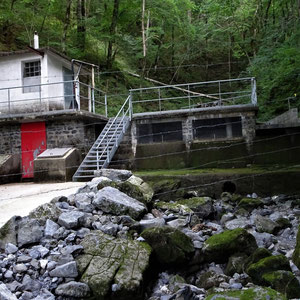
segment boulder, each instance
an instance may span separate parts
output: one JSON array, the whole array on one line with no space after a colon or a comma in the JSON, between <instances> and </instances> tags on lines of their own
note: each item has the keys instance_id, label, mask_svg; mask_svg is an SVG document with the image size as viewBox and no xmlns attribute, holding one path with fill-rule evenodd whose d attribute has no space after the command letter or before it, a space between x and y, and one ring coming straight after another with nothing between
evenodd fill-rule
<instances>
[{"instance_id":1,"label":"boulder","mask_svg":"<svg viewBox=\"0 0 300 300\"><path fill-rule=\"evenodd\" d=\"M78 269L81 277L81 282L86 283L90 288L96 298L100 300L106 299L111 290L111 283L117 284L114 294L124 298L133 299L141 293L142 287L143 276L148 266L151 249L146 243L142 243L135 241L115 238L105 234L100 231L93 231L84 238L81 244L84 248L84 254L77 258Z\"/></svg>"},{"instance_id":2,"label":"boulder","mask_svg":"<svg viewBox=\"0 0 300 300\"><path fill-rule=\"evenodd\" d=\"M238 203L238 207L241 208L246 209L244 210L250 211L261 206L263 206L263 202L259 199L248 198L244 198Z\"/></svg>"},{"instance_id":3,"label":"boulder","mask_svg":"<svg viewBox=\"0 0 300 300\"><path fill-rule=\"evenodd\" d=\"M202 248L206 260L210 262L223 263L227 262L230 256L236 253L245 253L246 255L250 255L254 252L257 247L256 241L253 235L247 232L245 229L237 228L238 229L224 231L223 233L213 235L205 241L203 249Z\"/></svg>"},{"instance_id":4,"label":"boulder","mask_svg":"<svg viewBox=\"0 0 300 300\"><path fill-rule=\"evenodd\" d=\"M263 274L262 277L263 282L264 280L264 284L269 286L275 290L282 293L283 294L289 299L295 298L298 299L300 298L300 286L299 282L292 272L283 270L280 270L272 272Z\"/></svg>"},{"instance_id":5,"label":"boulder","mask_svg":"<svg viewBox=\"0 0 300 300\"><path fill-rule=\"evenodd\" d=\"M49 219L55 222L57 222L59 215L63 212L56 204L56 203L58 199L56 198L54 198L50 203L46 203L37 207L37 208L30 212L29 217L34 219L38 219L42 225L43 224L45 223L47 219Z\"/></svg>"},{"instance_id":6,"label":"boulder","mask_svg":"<svg viewBox=\"0 0 300 300\"><path fill-rule=\"evenodd\" d=\"M266 232L272 234L274 234L279 231L280 227L277 223L273 221L266 217L260 216L262 215L257 215L254 222L255 222L255 225L258 232Z\"/></svg>"},{"instance_id":7,"label":"boulder","mask_svg":"<svg viewBox=\"0 0 300 300\"><path fill-rule=\"evenodd\" d=\"M212 199L209 197L195 197L191 198L178 201L177 203L184 205L188 207L197 214L200 218L204 218L209 216L213 211L213 206Z\"/></svg>"},{"instance_id":8,"label":"boulder","mask_svg":"<svg viewBox=\"0 0 300 300\"><path fill-rule=\"evenodd\" d=\"M76 261L72 261L65 264L58 266L49 272L49 275L52 277L61 277L74 278L78 276Z\"/></svg>"},{"instance_id":9,"label":"boulder","mask_svg":"<svg viewBox=\"0 0 300 300\"><path fill-rule=\"evenodd\" d=\"M245 268L248 268L251 264L256 263L260 260L267 257L272 256L272 253L268 250L264 248L257 248L248 258L245 262Z\"/></svg>"},{"instance_id":10,"label":"boulder","mask_svg":"<svg viewBox=\"0 0 300 300\"><path fill-rule=\"evenodd\" d=\"M7 243L10 243L14 245L17 245L17 235L18 225L20 221L23 218L16 216L14 216L5 223L0 229L0 249L4 250L6 246Z\"/></svg>"},{"instance_id":11,"label":"boulder","mask_svg":"<svg viewBox=\"0 0 300 300\"><path fill-rule=\"evenodd\" d=\"M209 271L204 273L196 280L196 286L201 288L208 289L215 287L218 287L221 282L228 282L229 280L229 279L226 275L222 274L219 274L213 271Z\"/></svg>"},{"instance_id":12,"label":"boulder","mask_svg":"<svg viewBox=\"0 0 300 300\"><path fill-rule=\"evenodd\" d=\"M92 204L92 198L86 193L78 193L80 194L76 194L74 199L75 205L79 210L85 212L90 213L94 210L94 206Z\"/></svg>"},{"instance_id":13,"label":"boulder","mask_svg":"<svg viewBox=\"0 0 300 300\"><path fill-rule=\"evenodd\" d=\"M147 211L146 206L142 203L126 195L125 193L121 192L115 188L111 187L105 187L98 192L95 197L93 201L93 205L105 212L110 213L114 215L128 215L135 219L137 219L143 215Z\"/></svg>"},{"instance_id":14,"label":"boulder","mask_svg":"<svg viewBox=\"0 0 300 300\"><path fill-rule=\"evenodd\" d=\"M233 276L235 273L239 273L240 274L244 272L244 267L246 259L247 261L248 256L246 254L240 253L238 253L231 256L230 257L227 265L225 270L225 274L229 276Z\"/></svg>"},{"instance_id":15,"label":"boulder","mask_svg":"<svg viewBox=\"0 0 300 300\"><path fill-rule=\"evenodd\" d=\"M77 211L68 211L70 212L65 212L60 215L58 219L58 224L65 227L65 228L70 229L79 227L79 225L83 222L85 214L83 212Z\"/></svg>"},{"instance_id":16,"label":"boulder","mask_svg":"<svg viewBox=\"0 0 300 300\"><path fill-rule=\"evenodd\" d=\"M98 177L106 177L113 181L124 181L128 179L132 176L132 172L128 170L110 169L102 169L100 170L95 172L95 175Z\"/></svg>"},{"instance_id":17,"label":"boulder","mask_svg":"<svg viewBox=\"0 0 300 300\"><path fill-rule=\"evenodd\" d=\"M299 224L297 237L295 250L294 250L292 259L295 264L298 268L299 270L300 268L300 226Z\"/></svg>"},{"instance_id":18,"label":"boulder","mask_svg":"<svg viewBox=\"0 0 300 300\"><path fill-rule=\"evenodd\" d=\"M258 262L254 263L253 263L248 267L246 271L247 273L252 279L255 284L264 284L264 280L262 278L263 274L281 270L291 271L290 265L288 259L283 255L278 255L274 256L272 255L259 260Z\"/></svg>"},{"instance_id":19,"label":"boulder","mask_svg":"<svg viewBox=\"0 0 300 300\"><path fill-rule=\"evenodd\" d=\"M229 230L231 230L239 228L244 228L251 227L251 220L250 222L249 218L241 217L239 218L235 218L237 219L230 220L225 223L225 228Z\"/></svg>"},{"instance_id":20,"label":"boulder","mask_svg":"<svg viewBox=\"0 0 300 300\"><path fill-rule=\"evenodd\" d=\"M146 203L150 203L153 197L154 193L152 187L141 178L134 175L133 175L124 183L128 183L135 187L142 193L144 201L143 201L146 205ZM121 189L123 192L125 191Z\"/></svg>"},{"instance_id":21,"label":"boulder","mask_svg":"<svg viewBox=\"0 0 300 300\"><path fill-rule=\"evenodd\" d=\"M286 300L285 296L270 288L265 288L257 286L247 289L221 292L213 293L206 297L205 300L236 300L240 299L255 300Z\"/></svg>"},{"instance_id":22,"label":"boulder","mask_svg":"<svg viewBox=\"0 0 300 300\"><path fill-rule=\"evenodd\" d=\"M165 222L164 218L152 218L154 219L145 220L141 220L139 223L141 231L142 231L148 228L156 227L160 227L165 226Z\"/></svg>"},{"instance_id":23,"label":"boulder","mask_svg":"<svg viewBox=\"0 0 300 300\"><path fill-rule=\"evenodd\" d=\"M190 256L195 250L191 239L186 235L177 229L165 226L166 227L156 227L147 229L143 231L141 235L152 248L157 259L159 263L167 265L172 264L181 264L187 261Z\"/></svg>"},{"instance_id":24,"label":"boulder","mask_svg":"<svg viewBox=\"0 0 300 300\"><path fill-rule=\"evenodd\" d=\"M171 212L178 213L181 215L188 215L194 212L187 206L179 203L175 203L159 201L155 203L155 207L162 210Z\"/></svg>"},{"instance_id":25,"label":"boulder","mask_svg":"<svg viewBox=\"0 0 300 300\"><path fill-rule=\"evenodd\" d=\"M0 283L0 299L3 300L17 300L17 297L13 294L11 292L4 283Z\"/></svg>"},{"instance_id":26,"label":"boulder","mask_svg":"<svg viewBox=\"0 0 300 300\"><path fill-rule=\"evenodd\" d=\"M43 236L43 229L40 224L38 220L34 219L24 218L20 221L17 235L18 247L22 247L26 245L34 244L39 242Z\"/></svg>"},{"instance_id":27,"label":"boulder","mask_svg":"<svg viewBox=\"0 0 300 300\"><path fill-rule=\"evenodd\" d=\"M45 226L44 235L47 238L52 238L57 230L58 230L60 226L56 223L53 221L49 219L47 219L46 222Z\"/></svg>"},{"instance_id":28,"label":"boulder","mask_svg":"<svg viewBox=\"0 0 300 300\"><path fill-rule=\"evenodd\" d=\"M56 288L55 293L56 295L68 297L81 298L88 297L90 294L90 290L88 285L84 283L72 281L70 281L70 282L62 284L61 284Z\"/></svg>"}]
</instances>

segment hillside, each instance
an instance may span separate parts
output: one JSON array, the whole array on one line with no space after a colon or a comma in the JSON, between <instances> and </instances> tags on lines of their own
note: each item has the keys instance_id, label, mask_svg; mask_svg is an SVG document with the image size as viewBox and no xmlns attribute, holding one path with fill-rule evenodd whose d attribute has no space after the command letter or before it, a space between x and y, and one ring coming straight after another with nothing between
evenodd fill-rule
<instances>
[{"instance_id":1,"label":"hillside","mask_svg":"<svg viewBox=\"0 0 300 300\"><path fill-rule=\"evenodd\" d=\"M298 107L300 100L300 4L298 0L180 0L168 0L164 1L154 0L103 0L99 1L85 0L3 0L0 4L0 51L10 51L24 48L28 45L32 45L35 30L39 33L41 46L51 46L73 58L87 60L100 66L97 78L102 89L108 92L110 102L119 105L125 98L129 88L153 85L145 80L128 75L127 71L131 71L144 77L148 77L170 84L253 76L257 77L260 111L259 120L265 120L288 109L288 101L292 107Z\"/></svg>"}]
</instances>

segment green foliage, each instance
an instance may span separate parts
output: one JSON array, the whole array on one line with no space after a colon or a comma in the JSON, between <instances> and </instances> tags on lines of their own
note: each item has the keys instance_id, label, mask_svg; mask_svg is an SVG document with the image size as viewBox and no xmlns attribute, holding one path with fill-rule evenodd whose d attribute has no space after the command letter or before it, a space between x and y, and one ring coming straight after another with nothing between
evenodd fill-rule
<instances>
[{"instance_id":1,"label":"green foliage","mask_svg":"<svg viewBox=\"0 0 300 300\"><path fill-rule=\"evenodd\" d=\"M298 0L273 1L269 0L164 0L146 0L144 24L146 40L146 56L143 55L142 30L142 0L104 0L100 1L48 0L1 0L0 5L0 51L8 51L21 49L33 44L33 33L38 30L41 46L51 46L73 58L83 59L98 64L101 72L98 87L114 95L108 98L112 116L116 113L128 94L128 89L154 85L142 79L134 77L123 71L129 71L167 83L190 82L232 78L245 75L257 77L260 112L260 120L266 120L288 109L288 97L291 107L298 107L300 102L300 33ZM118 8L114 24L114 11L115 3ZM176 108L179 104L174 102L168 108ZM142 108L137 107L137 113ZM107 70L108 65L112 66Z\"/></svg>"}]
</instances>

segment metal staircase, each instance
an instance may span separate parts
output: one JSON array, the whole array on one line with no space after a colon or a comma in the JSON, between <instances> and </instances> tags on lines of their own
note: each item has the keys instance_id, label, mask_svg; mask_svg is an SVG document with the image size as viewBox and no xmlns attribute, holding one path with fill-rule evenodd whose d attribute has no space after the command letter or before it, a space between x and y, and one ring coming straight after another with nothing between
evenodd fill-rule
<instances>
[{"instance_id":1,"label":"metal staircase","mask_svg":"<svg viewBox=\"0 0 300 300\"><path fill-rule=\"evenodd\" d=\"M131 106L130 95L125 102L115 118L110 118L108 122L90 150L73 176L73 181L87 181L95 177L95 171L99 171L99 170L108 166L116 151L124 136L124 135L130 124L131 118Z\"/></svg>"}]
</instances>

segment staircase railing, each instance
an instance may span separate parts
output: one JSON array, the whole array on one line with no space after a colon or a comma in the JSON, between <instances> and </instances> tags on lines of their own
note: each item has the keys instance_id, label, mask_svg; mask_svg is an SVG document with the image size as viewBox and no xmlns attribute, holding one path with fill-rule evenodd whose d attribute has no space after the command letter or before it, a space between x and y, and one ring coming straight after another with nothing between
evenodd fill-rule
<instances>
[{"instance_id":1,"label":"staircase railing","mask_svg":"<svg viewBox=\"0 0 300 300\"><path fill-rule=\"evenodd\" d=\"M103 166L107 166L110 162L122 138L122 135L117 136L117 132L121 127L124 134L126 130L128 125L128 124L132 117L132 113L131 94L128 97L106 131L102 138L96 146L97 150L96 154L97 160L97 172L101 168L99 163L104 154L107 153L107 157L105 162L104 162ZM99 155L99 146L105 144L105 149L101 149L101 153ZM114 141L112 148L113 149L109 149L109 145ZM115 127L113 133L111 128ZM110 139L108 134L111 134Z\"/></svg>"}]
</instances>

